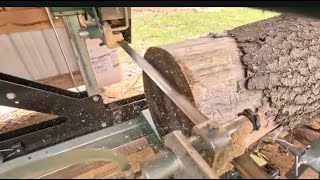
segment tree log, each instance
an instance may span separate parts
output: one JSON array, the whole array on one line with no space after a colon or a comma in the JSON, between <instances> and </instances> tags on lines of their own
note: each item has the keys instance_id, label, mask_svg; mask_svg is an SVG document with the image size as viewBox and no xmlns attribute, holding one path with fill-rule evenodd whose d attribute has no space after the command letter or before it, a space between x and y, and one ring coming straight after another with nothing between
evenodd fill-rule
<instances>
[{"instance_id":1,"label":"tree log","mask_svg":"<svg viewBox=\"0 0 320 180\"><path fill-rule=\"evenodd\" d=\"M308 126L303 126L305 127L300 127L293 130L292 134L294 138L295 139L301 143L306 146L311 144L315 142L316 140L320 139L320 130L317 130L313 129Z\"/></svg>"},{"instance_id":2,"label":"tree log","mask_svg":"<svg viewBox=\"0 0 320 180\"><path fill-rule=\"evenodd\" d=\"M170 84L187 97L209 119L213 119L222 124L228 123L237 117L239 113L248 108L262 114L268 122L281 124L287 129L291 129L308 122L320 114L320 80L320 65L319 60L320 52L320 21L315 19L303 17L296 17L289 15L283 15L235 28L222 35L213 35L159 47L150 47L145 54L145 59L149 62L168 80ZM150 110L160 134L164 134L179 129L186 135L190 135L193 124L188 119L177 107L157 86L148 76L144 74L144 82L146 97L149 104Z\"/></svg>"}]
</instances>

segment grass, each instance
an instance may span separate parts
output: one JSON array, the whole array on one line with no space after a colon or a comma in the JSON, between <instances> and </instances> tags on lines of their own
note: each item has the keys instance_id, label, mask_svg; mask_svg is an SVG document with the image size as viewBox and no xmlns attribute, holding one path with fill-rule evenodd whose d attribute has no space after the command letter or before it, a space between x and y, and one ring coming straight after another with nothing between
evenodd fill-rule
<instances>
[{"instance_id":1,"label":"grass","mask_svg":"<svg viewBox=\"0 0 320 180\"><path fill-rule=\"evenodd\" d=\"M210 32L221 32L246 24L279 15L278 13L246 8L224 8L216 11L198 11L188 10L172 12L150 11L138 13L132 15L132 45L136 50L140 51L152 46L166 44L185 40L189 38L203 36L201 35L206 35Z\"/></svg>"}]
</instances>

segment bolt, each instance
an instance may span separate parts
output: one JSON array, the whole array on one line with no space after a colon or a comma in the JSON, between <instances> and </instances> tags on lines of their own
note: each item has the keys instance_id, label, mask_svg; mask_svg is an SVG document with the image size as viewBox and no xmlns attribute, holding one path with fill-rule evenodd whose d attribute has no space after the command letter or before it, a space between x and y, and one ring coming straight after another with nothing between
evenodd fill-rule
<instances>
[{"instance_id":1,"label":"bolt","mask_svg":"<svg viewBox=\"0 0 320 180\"><path fill-rule=\"evenodd\" d=\"M57 16L53 17L56 19L59 19L59 17Z\"/></svg>"},{"instance_id":2,"label":"bolt","mask_svg":"<svg viewBox=\"0 0 320 180\"><path fill-rule=\"evenodd\" d=\"M302 164L306 164L307 162L307 160L305 159L301 159L300 162Z\"/></svg>"},{"instance_id":3,"label":"bolt","mask_svg":"<svg viewBox=\"0 0 320 180\"><path fill-rule=\"evenodd\" d=\"M11 92L12 93L8 93L7 92L6 97L11 100L16 98L16 94Z\"/></svg>"},{"instance_id":4,"label":"bolt","mask_svg":"<svg viewBox=\"0 0 320 180\"><path fill-rule=\"evenodd\" d=\"M84 38L89 36L89 32L85 30L81 30L81 32L80 30L78 34L79 36Z\"/></svg>"},{"instance_id":5,"label":"bolt","mask_svg":"<svg viewBox=\"0 0 320 180\"><path fill-rule=\"evenodd\" d=\"M98 100L99 102L99 97L98 96L94 96L93 99L93 101L97 102Z\"/></svg>"}]
</instances>

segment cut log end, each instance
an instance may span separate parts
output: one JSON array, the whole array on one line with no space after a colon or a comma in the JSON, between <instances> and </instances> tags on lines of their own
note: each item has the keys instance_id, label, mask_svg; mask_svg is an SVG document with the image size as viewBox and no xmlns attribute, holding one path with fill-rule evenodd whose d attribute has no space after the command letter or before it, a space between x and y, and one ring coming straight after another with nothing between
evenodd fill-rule
<instances>
[{"instance_id":1,"label":"cut log end","mask_svg":"<svg viewBox=\"0 0 320 180\"><path fill-rule=\"evenodd\" d=\"M199 38L157 48L149 48L145 55L145 59L161 73L177 91L189 98L202 113L209 119L214 119L223 124L228 123L233 119L237 117L239 113L248 108L253 109L261 106L262 91L248 91L244 88L245 72L240 61L241 52L239 50L236 43L232 38L226 37L221 38ZM161 135L165 135L167 133L177 129L182 130L185 135L190 135L193 125L185 115L179 109L158 87L149 77L144 74L144 82L146 98L152 115Z\"/></svg>"},{"instance_id":2,"label":"cut log end","mask_svg":"<svg viewBox=\"0 0 320 180\"><path fill-rule=\"evenodd\" d=\"M182 130L186 134L190 134L190 129L192 128L192 124L183 112L171 101L151 79L143 73L143 78L146 98L149 103L149 108L156 125L160 134L164 135L173 130ZM166 51L160 48L150 48L144 57L150 62L150 64L158 69L161 73L175 89L179 92L184 94L188 97L191 102L194 102L192 93L188 85L189 84L182 71L178 63L174 59L172 55Z\"/></svg>"}]
</instances>

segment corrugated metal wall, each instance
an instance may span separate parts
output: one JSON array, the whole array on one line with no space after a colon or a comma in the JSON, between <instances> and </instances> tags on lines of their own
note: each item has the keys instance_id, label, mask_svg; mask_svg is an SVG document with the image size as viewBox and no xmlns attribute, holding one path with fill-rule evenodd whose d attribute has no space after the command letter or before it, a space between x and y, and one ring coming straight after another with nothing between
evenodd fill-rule
<instances>
[{"instance_id":1,"label":"corrugated metal wall","mask_svg":"<svg viewBox=\"0 0 320 180\"><path fill-rule=\"evenodd\" d=\"M43 30L39 30L19 33L3 34L0 35L0 54L1 60L0 67L0 71L8 74L32 80L36 80L68 73L68 70L54 33L52 29L47 29ZM77 71L78 67L76 61L66 30L63 28L57 28L57 32L66 53L66 55L71 65L72 71Z\"/></svg>"}]
</instances>

